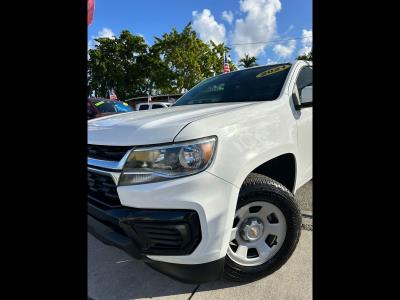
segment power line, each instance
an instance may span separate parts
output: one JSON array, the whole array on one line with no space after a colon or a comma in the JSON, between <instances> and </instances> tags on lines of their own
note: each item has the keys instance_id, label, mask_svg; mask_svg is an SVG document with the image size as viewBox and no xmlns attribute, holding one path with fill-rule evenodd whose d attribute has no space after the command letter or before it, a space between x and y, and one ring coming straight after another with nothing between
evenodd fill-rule
<instances>
[{"instance_id":1,"label":"power line","mask_svg":"<svg viewBox=\"0 0 400 300\"><path fill-rule=\"evenodd\" d=\"M266 42L259 42L243 43L239 43L227 44L227 46L234 46L243 45L260 44L265 44L278 42L283 41L298 40L307 38L311 38L312 36L312 35L310 36L296 37L292 38L282 39L273 40Z\"/></svg>"},{"instance_id":2,"label":"power line","mask_svg":"<svg viewBox=\"0 0 400 300\"><path fill-rule=\"evenodd\" d=\"M231 43L225 45L227 46L237 46L244 45L261 44L267 44L279 42L283 41L298 40L309 38L312 38L312 35L308 36L296 37L291 38L281 39L278 39L269 41L259 42L241 43Z\"/></svg>"}]
</instances>

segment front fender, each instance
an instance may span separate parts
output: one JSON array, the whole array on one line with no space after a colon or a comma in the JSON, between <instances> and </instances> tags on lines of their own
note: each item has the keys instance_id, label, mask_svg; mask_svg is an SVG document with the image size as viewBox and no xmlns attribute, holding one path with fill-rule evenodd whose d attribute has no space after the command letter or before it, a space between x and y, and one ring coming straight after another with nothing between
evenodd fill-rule
<instances>
[{"instance_id":1,"label":"front fender","mask_svg":"<svg viewBox=\"0 0 400 300\"><path fill-rule=\"evenodd\" d=\"M249 173L262 164L282 154L291 153L297 158L297 125L290 105L288 97L284 96L277 100L265 102L260 102L232 111L217 116L213 116L195 121L184 128L175 139L175 141L181 141L208 136L215 135L218 137L217 147L214 160L207 171L225 180L239 188Z\"/></svg>"}]
</instances>

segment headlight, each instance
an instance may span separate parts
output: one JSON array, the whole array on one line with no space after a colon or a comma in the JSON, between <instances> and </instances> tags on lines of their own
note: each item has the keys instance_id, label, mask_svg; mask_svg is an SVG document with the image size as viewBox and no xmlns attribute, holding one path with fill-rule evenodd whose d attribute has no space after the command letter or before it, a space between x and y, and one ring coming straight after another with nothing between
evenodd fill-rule
<instances>
[{"instance_id":1,"label":"headlight","mask_svg":"<svg viewBox=\"0 0 400 300\"><path fill-rule=\"evenodd\" d=\"M206 169L212 162L215 151L217 139L215 136L181 143L170 144L163 146L150 147L144 148L135 148L129 155L125 164L118 185L123 186L161 181L196 174Z\"/></svg>"}]
</instances>

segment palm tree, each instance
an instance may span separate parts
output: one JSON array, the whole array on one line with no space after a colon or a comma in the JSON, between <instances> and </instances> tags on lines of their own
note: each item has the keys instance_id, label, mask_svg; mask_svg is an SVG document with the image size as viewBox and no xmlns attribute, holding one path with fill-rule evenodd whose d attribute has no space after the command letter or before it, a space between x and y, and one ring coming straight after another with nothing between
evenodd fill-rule
<instances>
[{"instance_id":1,"label":"palm tree","mask_svg":"<svg viewBox=\"0 0 400 300\"><path fill-rule=\"evenodd\" d=\"M257 58L253 56L250 56L247 54L239 60L239 66L243 66L245 68L253 67L259 65L256 62Z\"/></svg>"}]
</instances>

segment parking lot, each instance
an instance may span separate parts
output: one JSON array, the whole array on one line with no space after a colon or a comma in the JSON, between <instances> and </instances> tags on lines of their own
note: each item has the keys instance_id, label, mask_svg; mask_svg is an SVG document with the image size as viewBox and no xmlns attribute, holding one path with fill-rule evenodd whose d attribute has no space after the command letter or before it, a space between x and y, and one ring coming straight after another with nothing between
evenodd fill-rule
<instances>
[{"instance_id":1,"label":"parking lot","mask_svg":"<svg viewBox=\"0 0 400 300\"><path fill-rule=\"evenodd\" d=\"M112 299L124 300L131 299L146 299L150 298L163 299L277 299L312 299L312 180L299 190L296 194L296 198L302 210L303 216L303 229L299 243L294 253L287 263L280 270L265 278L248 284L236 284L221 280L215 282L197 285L181 283L153 270L142 262L134 260L122 251L112 247L105 245L88 233L88 297L93 300Z\"/></svg>"}]
</instances>

